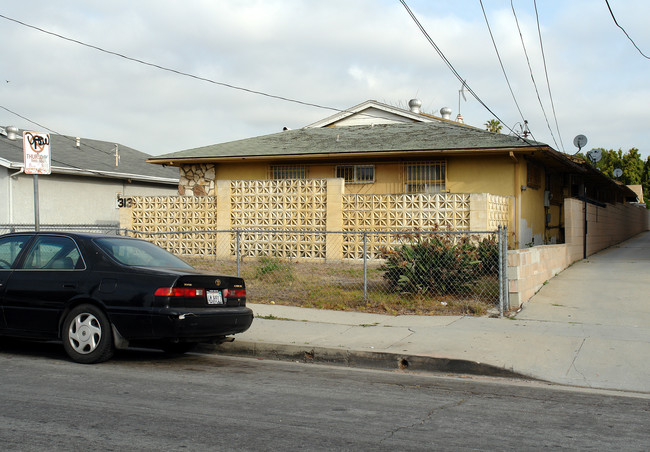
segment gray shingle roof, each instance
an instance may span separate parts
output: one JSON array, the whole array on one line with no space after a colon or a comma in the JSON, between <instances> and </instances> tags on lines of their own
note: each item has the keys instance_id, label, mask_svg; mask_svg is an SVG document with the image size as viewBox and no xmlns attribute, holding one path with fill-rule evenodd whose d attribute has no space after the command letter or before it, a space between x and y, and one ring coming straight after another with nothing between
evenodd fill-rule
<instances>
[{"instance_id":1,"label":"gray shingle roof","mask_svg":"<svg viewBox=\"0 0 650 452\"><path fill-rule=\"evenodd\" d=\"M51 149L51 164L53 173L62 172L91 172L98 177L106 177L141 180L146 180L155 182L175 184L178 179L178 170L174 168L168 168L146 162L151 156L118 143L119 165L115 165L115 143L83 138L80 141L80 147L76 148L76 138L50 133ZM0 159L14 168L22 167L24 159L21 129L18 140L9 140L6 136L0 135Z\"/></svg>"},{"instance_id":2,"label":"gray shingle roof","mask_svg":"<svg viewBox=\"0 0 650 452\"><path fill-rule=\"evenodd\" d=\"M149 161L161 163L160 160L215 158L258 156L276 156L322 154L336 154L374 152L436 150L471 150L538 147L547 145L529 140L525 141L517 137L489 132L472 127L443 122L434 123L382 124L371 126L358 126L315 128L306 128L286 131L268 135L196 148L154 157Z\"/></svg>"}]
</instances>

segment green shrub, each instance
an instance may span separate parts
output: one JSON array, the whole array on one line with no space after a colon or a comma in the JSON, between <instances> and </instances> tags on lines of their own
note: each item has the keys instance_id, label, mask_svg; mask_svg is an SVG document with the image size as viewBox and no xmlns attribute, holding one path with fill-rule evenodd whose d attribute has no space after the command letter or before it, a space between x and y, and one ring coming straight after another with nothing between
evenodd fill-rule
<instances>
[{"instance_id":1,"label":"green shrub","mask_svg":"<svg viewBox=\"0 0 650 452\"><path fill-rule=\"evenodd\" d=\"M477 251L484 274L489 275L498 275L499 267L499 251L498 240L493 236L491 237L485 238L479 242Z\"/></svg>"},{"instance_id":2,"label":"green shrub","mask_svg":"<svg viewBox=\"0 0 650 452\"><path fill-rule=\"evenodd\" d=\"M484 258L489 260L488 265L493 266L493 248L488 241L482 245L474 245L468 237L445 234L436 234L429 237L418 235L408 238L412 241L397 248L383 251L382 256L386 261L381 268L384 272L383 278L389 283L390 290L414 294L418 293L455 294L466 292L473 283L484 274L481 256L478 249L482 250ZM496 261L498 264L498 248L496 248Z\"/></svg>"}]
</instances>

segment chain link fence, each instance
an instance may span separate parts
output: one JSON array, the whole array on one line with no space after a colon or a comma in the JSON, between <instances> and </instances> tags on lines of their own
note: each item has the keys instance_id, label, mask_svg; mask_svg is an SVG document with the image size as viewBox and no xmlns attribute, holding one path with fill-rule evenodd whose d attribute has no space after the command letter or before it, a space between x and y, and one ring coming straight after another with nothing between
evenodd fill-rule
<instances>
[{"instance_id":1,"label":"chain link fence","mask_svg":"<svg viewBox=\"0 0 650 452\"><path fill-rule=\"evenodd\" d=\"M246 280L249 299L254 302L285 304L319 308L400 314L460 314L479 315L503 313L509 309L506 273L507 233L505 227L495 231L311 231L277 230L174 231L160 232L123 231L128 235L147 239L179 255L195 267L218 273L236 274Z\"/></svg>"},{"instance_id":2,"label":"chain link fence","mask_svg":"<svg viewBox=\"0 0 650 452\"><path fill-rule=\"evenodd\" d=\"M396 314L465 314L469 315L504 314L509 308L507 284L507 229L502 227L497 231L307 231L266 229L262 230L223 230L146 232L120 229L118 224L94 225L59 225L40 225L40 231L70 231L125 235L144 238L180 256L197 268L216 273L236 275L245 278L249 300L257 303L284 304L320 308ZM0 233L34 231L34 225L6 225L0 225Z\"/></svg>"},{"instance_id":3,"label":"chain link fence","mask_svg":"<svg viewBox=\"0 0 650 452\"><path fill-rule=\"evenodd\" d=\"M80 232L86 232L106 234L120 234L121 229L119 223L109 223L105 224L39 224L39 231L57 231ZM33 224L0 224L0 234L16 232L24 232L35 231L35 225Z\"/></svg>"}]
</instances>

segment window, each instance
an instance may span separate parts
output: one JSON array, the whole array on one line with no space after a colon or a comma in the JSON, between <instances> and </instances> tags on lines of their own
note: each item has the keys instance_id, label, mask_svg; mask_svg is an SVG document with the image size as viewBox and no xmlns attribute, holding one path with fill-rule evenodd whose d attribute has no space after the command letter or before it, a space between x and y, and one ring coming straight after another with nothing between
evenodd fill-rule
<instances>
[{"instance_id":1,"label":"window","mask_svg":"<svg viewBox=\"0 0 650 452\"><path fill-rule=\"evenodd\" d=\"M341 165L336 167L336 177L344 179L346 183L374 183L374 165Z\"/></svg>"},{"instance_id":2,"label":"window","mask_svg":"<svg viewBox=\"0 0 650 452\"><path fill-rule=\"evenodd\" d=\"M21 251L26 242L29 240L29 236L12 236L10 237L6 237L0 241L0 269L9 269L11 267Z\"/></svg>"},{"instance_id":3,"label":"window","mask_svg":"<svg viewBox=\"0 0 650 452\"><path fill-rule=\"evenodd\" d=\"M48 236L38 237L29 251L22 268L27 269L62 269L71 270L78 268L78 264L83 264L77 247L75 243L72 239L66 237Z\"/></svg>"},{"instance_id":4,"label":"window","mask_svg":"<svg viewBox=\"0 0 650 452\"><path fill-rule=\"evenodd\" d=\"M135 240L116 237L105 238L103 237L95 240L96 244L109 255L123 265L132 266L158 267L173 268L192 268L191 266L172 254L161 248L149 242L142 240Z\"/></svg>"},{"instance_id":5,"label":"window","mask_svg":"<svg viewBox=\"0 0 650 452\"><path fill-rule=\"evenodd\" d=\"M298 179L307 179L307 166L270 166L271 179L275 180Z\"/></svg>"},{"instance_id":6,"label":"window","mask_svg":"<svg viewBox=\"0 0 650 452\"><path fill-rule=\"evenodd\" d=\"M529 162L527 165L527 187L535 189L541 188L542 184L542 169L538 166L534 164Z\"/></svg>"},{"instance_id":7,"label":"window","mask_svg":"<svg viewBox=\"0 0 650 452\"><path fill-rule=\"evenodd\" d=\"M446 188L446 162L442 161L438 162L427 162L408 164L406 166L406 173L405 177L406 183L406 193L435 193L444 192Z\"/></svg>"}]
</instances>

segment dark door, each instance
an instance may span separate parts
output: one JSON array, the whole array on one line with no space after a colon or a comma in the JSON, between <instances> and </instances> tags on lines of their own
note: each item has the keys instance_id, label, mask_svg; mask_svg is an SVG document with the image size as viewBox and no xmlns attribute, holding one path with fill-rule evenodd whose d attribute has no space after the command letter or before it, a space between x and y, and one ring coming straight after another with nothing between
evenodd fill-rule
<instances>
[{"instance_id":1,"label":"dark door","mask_svg":"<svg viewBox=\"0 0 650 452\"><path fill-rule=\"evenodd\" d=\"M58 333L59 321L67 302L85 289L83 285L85 270L85 265L76 243L68 236L38 236L31 244L5 284L3 306L6 328L17 334L40 336L54 336Z\"/></svg>"},{"instance_id":2,"label":"dark door","mask_svg":"<svg viewBox=\"0 0 650 452\"><path fill-rule=\"evenodd\" d=\"M18 261L18 258L25 245L29 240L32 237L28 235L22 235L18 236L11 236L0 238L0 328L5 328L6 324L3 307L4 294L6 290L7 284L13 272L13 268Z\"/></svg>"}]
</instances>

